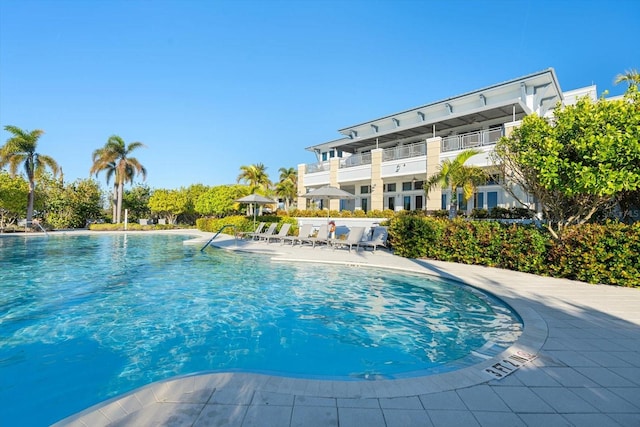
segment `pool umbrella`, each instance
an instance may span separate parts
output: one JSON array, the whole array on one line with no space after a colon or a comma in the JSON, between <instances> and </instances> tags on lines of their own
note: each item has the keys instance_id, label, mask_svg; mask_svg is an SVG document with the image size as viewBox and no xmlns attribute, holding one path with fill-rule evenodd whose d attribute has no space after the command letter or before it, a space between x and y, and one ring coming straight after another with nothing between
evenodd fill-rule
<instances>
[{"instance_id":1,"label":"pool umbrella","mask_svg":"<svg viewBox=\"0 0 640 427\"><path fill-rule=\"evenodd\" d=\"M248 204L255 205L276 204L275 201L264 196L257 194L252 194L247 196L246 196L239 199L235 200L235 202ZM254 219L254 230L256 225L256 210L255 206L253 207Z\"/></svg>"},{"instance_id":2,"label":"pool umbrella","mask_svg":"<svg viewBox=\"0 0 640 427\"><path fill-rule=\"evenodd\" d=\"M303 195L304 197L314 199L324 199L328 200L337 199L354 199L355 195L336 187L329 186L325 186L320 188L312 190ZM329 219L330 209L328 209L328 214L327 219Z\"/></svg>"}]
</instances>

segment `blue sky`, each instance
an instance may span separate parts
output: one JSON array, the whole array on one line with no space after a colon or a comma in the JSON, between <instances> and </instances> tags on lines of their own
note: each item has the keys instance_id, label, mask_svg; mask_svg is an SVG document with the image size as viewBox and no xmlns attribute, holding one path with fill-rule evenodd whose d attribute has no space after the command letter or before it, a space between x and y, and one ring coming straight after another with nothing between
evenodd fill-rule
<instances>
[{"instance_id":1,"label":"blue sky","mask_svg":"<svg viewBox=\"0 0 640 427\"><path fill-rule=\"evenodd\" d=\"M622 93L625 87L612 85L616 75L632 68L640 69L640 2L623 0L595 1L412 1L354 0L332 1L293 0L281 1L194 1L0 0L0 126L15 125L27 130L43 129L38 151L53 156L63 168L65 181L88 177L92 152L115 133L128 142L139 141L148 145L134 154L148 170L147 184L153 188L176 188L196 183L215 185L235 183L240 166L262 162L275 182L280 167L292 167L315 160L305 147L339 138L338 129L553 67L564 91L594 84L613 95ZM10 136L2 129L0 144Z\"/></svg>"}]
</instances>

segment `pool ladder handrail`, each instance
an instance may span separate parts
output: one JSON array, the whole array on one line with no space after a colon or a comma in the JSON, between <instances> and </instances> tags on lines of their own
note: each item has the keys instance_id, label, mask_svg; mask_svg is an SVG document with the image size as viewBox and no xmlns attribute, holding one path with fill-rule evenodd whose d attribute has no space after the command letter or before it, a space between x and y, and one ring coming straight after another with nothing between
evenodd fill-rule
<instances>
[{"instance_id":1,"label":"pool ladder handrail","mask_svg":"<svg viewBox=\"0 0 640 427\"><path fill-rule=\"evenodd\" d=\"M216 234L200 249L201 253L207 247L211 244L211 243L225 228L229 227L233 227L234 229L234 236L237 241L237 230L235 225L231 224L227 224L220 228Z\"/></svg>"}]
</instances>

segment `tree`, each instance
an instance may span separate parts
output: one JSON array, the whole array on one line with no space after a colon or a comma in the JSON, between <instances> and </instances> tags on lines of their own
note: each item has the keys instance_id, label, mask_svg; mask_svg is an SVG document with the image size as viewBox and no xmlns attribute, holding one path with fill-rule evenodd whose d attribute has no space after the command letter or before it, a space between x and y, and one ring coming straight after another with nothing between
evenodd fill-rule
<instances>
[{"instance_id":1,"label":"tree","mask_svg":"<svg viewBox=\"0 0 640 427\"><path fill-rule=\"evenodd\" d=\"M457 189L461 187L463 191L462 196L464 202L470 199L478 186L486 182L487 176L481 168L474 166L466 166L465 163L472 157L480 153L480 151L475 149L470 149L462 152L456 156L453 160L449 159L443 160L436 173L430 176L425 185L425 190L427 197L430 191L438 187L450 190L449 218L454 218L457 213Z\"/></svg>"},{"instance_id":2,"label":"tree","mask_svg":"<svg viewBox=\"0 0 640 427\"><path fill-rule=\"evenodd\" d=\"M7 224L13 223L24 213L27 208L29 189L28 183L20 176L11 177L7 172L0 170L0 229L4 229Z\"/></svg>"},{"instance_id":3,"label":"tree","mask_svg":"<svg viewBox=\"0 0 640 427\"><path fill-rule=\"evenodd\" d=\"M111 176L115 176L115 185L117 186L116 197L116 214L113 222L121 223L122 202L124 184L127 182L132 182L135 175L140 174L146 179L146 170L142 164L134 157L130 157L132 152L141 147L146 147L142 142L133 142L127 145L122 138L116 135L112 135L108 140L104 147L94 151L92 158L93 164L90 170L90 174L97 174L102 171L106 171L108 184Z\"/></svg>"},{"instance_id":4,"label":"tree","mask_svg":"<svg viewBox=\"0 0 640 427\"><path fill-rule=\"evenodd\" d=\"M289 211L289 209L291 202L297 195L297 170L294 168L283 168L285 167L279 169L280 174L279 181L276 185L275 191L278 197L284 199L285 205L285 210Z\"/></svg>"},{"instance_id":5,"label":"tree","mask_svg":"<svg viewBox=\"0 0 640 427\"><path fill-rule=\"evenodd\" d=\"M258 164L240 167L241 172L237 178L237 183L243 182L249 185L250 194L259 191L265 192L272 184L266 172L266 167L261 163Z\"/></svg>"},{"instance_id":6,"label":"tree","mask_svg":"<svg viewBox=\"0 0 640 427\"><path fill-rule=\"evenodd\" d=\"M14 135L8 139L4 146L0 147L0 167L9 166L9 171L12 176L16 176L19 165L23 166L28 181L29 187L27 210L26 220L28 225L32 222L36 180L49 168L56 177L59 171L59 167L56 161L52 157L42 154L36 152L38 141L44 131L40 130L26 131L15 126L7 125L5 130Z\"/></svg>"},{"instance_id":7,"label":"tree","mask_svg":"<svg viewBox=\"0 0 640 427\"><path fill-rule=\"evenodd\" d=\"M137 184L129 190L125 190L123 194L123 200L122 204L123 208L128 210L128 217L129 221L135 221L144 218L149 218L151 211L148 205L152 193L150 188L146 185Z\"/></svg>"},{"instance_id":8,"label":"tree","mask_svg":"<svg viewBox=\"0 0 640 427\"><path fill-rule=\"evenodd\" d=\"M182 190L171 190L159 189L154 191L149 200L148 205L152 212L157 213L164 216L169 224L174 224L178 216L186 211L188 207L189 199L186 191Z\"/></svg>"},{"instance_id":9,"label":"tree","mask_svg":"<svg viewBox=\"0 0 640 427\"><path fill-rule=\"evenodd\" d=\"M627 71L623 74L617 75L614 81L615 84L619 84L623 82L628 82L629 87L636 86L640 84L640 75L636 69L632 69Z\"/></svg>"},{"instance_id":10,"label":"tree","mask_svg":"<svg viewBox=\"0 0 640 427\"><path fill-rule=\"evenodd\" d=\"M196 202L201 195L207 191L208 191L209 187L202 184L193 184L183 190L187 194L188 202L185 212L182 213L182 219L185 223L190 224L194 224L199 215L196 210L195 207Z\"/></svg>"},{"instance_id":11,"label":"tree","mask_svg":"<svg viewBox=\"0 0 640 427\"><path fill-rule=\"evenodd\" d=\"M622 221L637 221L640 217L640 190L636 190L634 191L624 191L617 195L618 202L617 207L619 208L618 213ZM626 70L624 74L620 74L616 77L615 84L619 84L625 81L629 86L629 90L633 86L636 91L636 101L637 99L637 88L640 83L640 75L636 69ZM633 99L634 95L630 94L629 98Z\"/></svg>"},{"instance_id":12,"label":"tree","mask_svg":"<svg viewBox=\"0 0 640 427\"><path fill-rule=\"evenodd\" d=\"M235 200L245 195L246 187L238 185L224 185L212 187L201 195L195 203L196 212L202 215L210 215L220 217L231 214L237 210L237 204Z\"/></svg>"},{"instance_id":13,"label":"tree","mask_svg":"<svg viewBox=\"0 0 640 427\"><path fill-rule=\"evenodd\" d=\"M55 228L82 228L86 226L89 220L101 219L103 216L103 195L98 182L92 179L79 179L72 183L66 185L60 180L50 182L46 191L46 200L44 208L44 218L46 222Z\"/></svg>"},{"instance_id":14,"label":"tree","mask_svg":"<svg viewBox=\"0 0 640 427\"><path fill-rule=\"evenodd\" d=\"M588 222L598 210L610 208L615 205L620 194L630 194L640 189L640 102L637 85L630 85L622 100L599 99L596 103L585 97L573 105L555 109L554 119L550 122L535 115L525 117L521 125L508 137L503 137L496 146L496 162L505 174L505 189L517 199L519 187L537 199L547 221L547 226L555 238L561 238L563 230L568 226Z\"/></svg>"}]
</instances>

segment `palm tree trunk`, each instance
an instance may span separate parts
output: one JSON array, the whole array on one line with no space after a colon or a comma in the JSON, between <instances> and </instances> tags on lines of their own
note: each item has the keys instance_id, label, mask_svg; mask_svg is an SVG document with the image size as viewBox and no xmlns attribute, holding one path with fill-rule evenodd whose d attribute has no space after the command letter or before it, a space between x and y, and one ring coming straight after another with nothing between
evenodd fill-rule
<instances>
[{"instance_id":1,"label":"palm tree trunk","mask_svg":"<svg viewBox=\"0 0 640 427\"><path fill-rule=\"evenodd\" d=\"M117 185L114 185L113 189L111 202L112 204L112 223L116 223L117 221Z\"/></svg>"},{"instance_id":2,"label":"palm tree trunk","mask_svg":"<svg viewBox=\"0 0 640 427\"><path fill-rule=\"evenodd\" d=\"M451 188L451 193L449 209L449 219L454 219L457 215L457 188Z\"/></svg>"},{"instance_id":3,"label":"palm tree trunk","mask_svg":"<svg viewBox=\"0 0 640 427\"><path fill-rule=\"evenodd\" d=\"M30 179L29 184L28 203L26 221L27 221L27 225L30 226L32 221L33 215L34 202L35 190L35 184L32 179Z\"/></svg>"},{"instance_id":4,"label":"palm tree trunk","mask_svg":"<svg viewBox=\"0 0 640 427\"><path fill-rule=\"evenodd\" d=\"M117 202L117 223L121 223L122 204L123 186L123 182L118 183Z\"/></svg>"}]
</instances>

